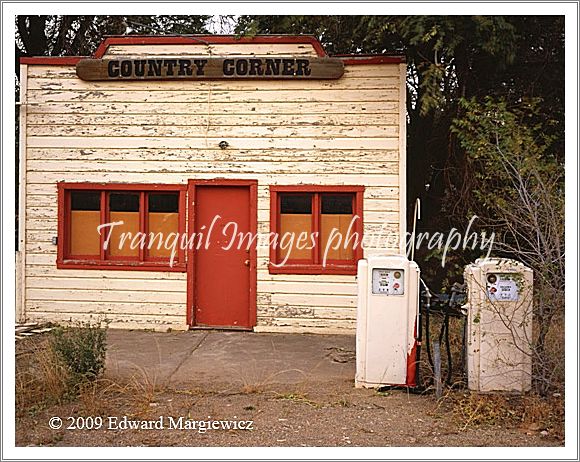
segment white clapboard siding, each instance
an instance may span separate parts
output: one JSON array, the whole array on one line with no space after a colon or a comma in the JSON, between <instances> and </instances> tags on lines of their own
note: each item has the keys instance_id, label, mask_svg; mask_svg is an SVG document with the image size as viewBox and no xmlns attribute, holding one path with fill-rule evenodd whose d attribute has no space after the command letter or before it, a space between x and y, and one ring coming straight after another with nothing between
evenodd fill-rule
<instances>
[{"instance_id":1,"label":"white clapboard siding","mask_svg":"<svg viewBox=\"0 0 580 462\"><path fill-rule=\"evenodd\" d=\"M258 332L284 332L307 333L336 334L352 334L356 328L356 319L313 319L297 317L287 318L275 317L277 318L263 318L258 321L258 325L254 330Z\"/></svg>"},{"instance_id":2,"label":"white clapboard siding","mask_svg":"<svg viewBox=\"0 0 580 462\"><path fill-rule=\"evenodd\" d=\"M147 291L127 290L100 290L52 289L45 289L27 288L27 299L32 300L80 301L97 301L109 303L124 302L132 302L144 304L154 303L152 304L167 303L172 304L185 303L185 293L160 292L156 291L153 284Z\"/></svg>"},{"instance_id":3,"label":"white clapboard siding","mask_svg":"<svg viewBox=\"0 0 580 462\"><path fill-rule=\"evenodd\" d=\"M228 148L227 153L219 147L215 149L171 149L155 150L140 148L127 149L105 148L92 149L80 148L29 148L30 161L42 160L49 161L54 160L63 161L114 161L118 162L129 161L147 161L156 160L160 156L169 161L183 161L212 162L236 160L242 162L265 162L271 164L285 162L316 162L320 163L349 162L398 162L398 152L394 150L364 150L360 149L346 150L329 149L325 150L296 150L288 149L284 150L268 149L259 150L253 149L241 150ZM266 186L259 190L265 194L268 190ZM31 190L28 194L35 194Z\"/></svg>"},{"instance_id":4,"label":"white clapboard siding","mask_svg":"<svg viewBox=\"0 0 580 462\"><path fill-rule=\"evenodd\" d=\"M122 312L108 313L99 312L91 313L84 313L76 310L68 312L64 312L60 311L56 312L38 311L29 310L30 304L26 303L29 311L29 318L39 322L49 322L74 326L80 323L106 323L110 328L119 329L134 330L152 329L157 331L180 330L186 330L188 327L183 316L167 315L162 315L156 316L149 314L126 314ZM123 308L119 305L119 310Z\"/></svg>"},{"instance_id":5,"label":"white clapboard siding","mask_svg":"<svg viewBox=\"0 0 580 462\"><path fill-rule=\"evenodd\" d=\"M352 308L356 307L356 295L315 294L311 294L304 291L303 292L287 294L275 292L271 293L264 293L258 294L258 304L271 304L285 306L328 307L343 307Z\"/></svg>"},{"instance_id":6,"label":"white clapboard siding","mask_svg":"<svg viewBox=\"0 0 580 462\"><path fill-rule=\"evenodd\" d=\"M216 114L213 110L212 113L172 114L98 114L73 112L67 113L31 113L27 120L28 134L32 134L32 130L38 126L55 125L90 126L117 126L130 125L134 127L149 126L159 127L200 126L216 128L229 127L268 127L272 128L294 126L316 127L323 129L330 127L347 127L398 126L399 116L395 114L368 113L364 114L349 114L347 118L342 114L255 114L250 117L246 114L240 115L233 114L229 115Z\"/></svg>"},{"instance_id":7,"label":"white clapboard siding","mask_svg":"<svg viewBox=\"0 0 580 462\"><path fill-rule=\"evenodd\" d=\"M266 115L274 113L282 115L311 114L309 115L344 114L346 118L350 114L398 114L398 102L362 101L353 97L353 101L329 102L310 101L306 102L283 101L271 102L217 102L207 101L201 104L194 104L174 101L158 102L153 101L147 102L140 101L128 102L60 102L56 103L31 101L27 103L27 110L32 114L55 114L59 113L72 114L126 114L157 115L161 114L172 115L208 114L229 115Z\"/></svg>"},{"instance_id":8,"label":"white clapboard siding","mask_svg":"<svg viewBox=\"0 0 580 462\"><path fill-rule=\"evenodd\" d=\"M277 44L273 46L270 44L263 44L241 43L233 45L227 44L203 44L201 39L192 38L192 44L166 45L110 45L102 58L125 57L175 56L234 56L238 55L245 56L308 56L315 57L318 55L311 44Z\"/></svg>"},{"instance_id":9,"label":"white clapboard siding","mask_svg":"<svg viewBox=\"0 0 580 462\"><path fill-rule=\"evenodd\" d=\"M38 104L57 102L108 102L119 103L134 102L141 103L165 101L175 103L184 103L196 105L200 109L204 104L223 103L250 104L255 103L270 103L275 105L282 101L292 101L296 103L342 102L361 101L395 101L398 97L398 89L378 89L346 91L342 89L310 90L299 91L295 90L283 90L267 92L243 90L239 91L159 91L147 91L141 90L129 91L112 91L103 89L90 91L79 90L75 91L65 90L28 90L30 100Z\"/></svg>"},{"instance_id":10,"label":"white clapboard siding","mask_svg":"<svg viewBox=\"0 0 580 462\"><path fill-rule=\"evenodd\" d=\"M84 82L76 77L74 66L31 65L27 67L26 126L22 136L26 147L26 262L24 273L27 283L24 303L28 320L67 322L107 319L112 327L162 330L186 328L187 273L179 272L57 269L54 239L57 235L57 182L93 182L187 184L188 179L234 178L258 180L258 233L270 233L270 185L364 185L364 237L375 237L374 246L364 253L397 252L400 233L401 152L404 109L401 105L405 84L399 65L346 66L343 78L336 80L281 81L277 80ZM313 275L269 274L269 248L259 246L257 266L257 331L284 332L353 333L356 321L356 277L352 275ZM110 46L105 56L192 55L244 55L276 56L291 55L316 56L311 44L215 45L152 45ZM218 146L223 140L230 144L225 150Z\"/></svg>"},{"instance_id":11,"label":"white clapboard siding","mask_svg":"<svg viewBox=\"0 0 580 462\"><path fill-rule=\"evenodd\" d=\"M268 305L258 305L258 316L264 318L287 317L289 318L296 317L316 319L355 320L356 318L356 309L325 307L295 306L266 304Z\"/></svg>"},{"instance_id":12,"label":"white clapboard siding","mask_svg":"<svg viewBox=\"0 0 580 462\"><path fill-rule=\"evenodd\" d=\"M79 289L107 291L108 290L118 290L122 291L131 290L142 291L154 288L156 292L161 292L183 294L186 290L186 280L162 279L152 280L146 276L140 279L135 278L129 279L121 277L112 278L92 277L83 278L82 285L79 285L79 280L75 277L61 277L55 278L43 276L29 276L27 286L30 288L39 288L68 290Z\"/></svg>"},{"instance_id":13,"label":"white clapboard siding","mask_svg":"<svg viewBox=\"0 0 580 462\"><path fill-rule=\"evenodd\" d=\"M28 137L56 136L65 137L69 136L76 137L170 137L175 138L208 137L212 138L249 137L285 138L292 137L304 138L308 137L359 138L396 137L398 133L398 126L322 126L303 125L299 126L242 126L186 125L158 126L149 124L137 126L127 125L56 125L29 125L27 132Z\"/></svg>"},{"instance_id":14,"label":"white clapboard siding","mask_svg":"<svg viewBox=\"0 0 580 462\"><path fill-rule=\"evenodd\" d=\"M32 311L39 312L56 313L60 312L69 313L77 312L85 314L113 314L121 308L125 314L130 315L175 316L181 316L183 309L183 303L142 303L138 301L134 303L122 302L105 302L70 300L59 301L57 305L49 300L37 300L29 299L28 304L28 308Z\"/></svg>"},{"instance_id":15,"label":"white clapboard siding","mask_svg":"<svg viewBox=\"0 0 580 462\"><path fill-rule=\"evenodd\" d=\"M157 148L162 149L171 148L202 149L210 146L217 147L224 139L220 137L177 138L167 137L100 137L88 139L84 137L56 137L52 136L36 137L29 136L26 141L31 148L44 147L105 148L123 147L128 148ZM334 137L318 138L314 137L306 138L262 138L228 137L227 141L232 148L237 149L314 149L332 149L339 143ZM340 141L340 145L345 149L395 149L398 145L398 138L374 137L366 138L345 138Z\"/></svg>"},{"instance_id":16,"label":"white clapboard siding","mask_svg":"<svg viewBox=\"0 0 580 462\"><path fill-rule=\"evenodd\" d=\"M356 288L350 280L348 283L332 280L323 284L319 281L298 282L286 281L263 281L259 278L258 287L258 291L262 293L270 293L274 292L288 294L304 293L313 294L327 294L329 290L338 295L345 295L356 296Z\"/></svg>"},{"instance_id":17,"label":"white clapboard siding","mask_svg":"<svg viewBox=\"0 0 580 462\"><path fill-rule=\"evenodd\" d=\"M227 81L199 80L158 81L154 80L142 81L115 81L101 82L85 81L75 78L64 78L60 79L48 78L35 78L31 83L28 88L35 90L85 90L89 91L105 89L110 90L125 91L134 89L152 91L188 90L205 91L209 89L216 89L232 91L254 91L303 90L346 89L354 90L367 89L399 89L399 74L393 71L392 75L367 78L357 78L319 81L315 80L304 80L300 81L288 80L265 80L261 81L249 80L231 80Z\"/></svg>"},{"instance_id":18,"label":"white clapboard siding","mask_svg":"<svg viewBox=\"0 0 580 462\"><path fill-rule=\"evenodd\" d=\"M85 161L67 161L67 172L102 172L155 173L159 172L184 174L189 172L224 174L229 173L280 174L310 174L315 168L319 173L332 174L339 170L347 174L387 174L396 175L398 170L398 162L338 162L334 163L304 162L278 162L273 164L265 162L242 162L230 161L208 162L180 161L153 161L93 161L89 164ZM27 172L60 172L62 168L62 161L54 160L29 160Z\"/></svg>"},{"instance_id":19,"label":"white clapboard siding","mask_svg":"<svg viewBox=\"0 0 580 462\"><path fill-rule=\"evenodd\" d=\"M361 185L395 187L398 183L398 175L392 174L367 174L363 177L359 174L322 173L305 175L300 173L296 174L275 175L269 174L260 175L243 172L229 175L230 178L247 179L254 179L272 184L283 185L321 184L334 185ZM162 171L145 171L141 173L131 172L113 172L84 170L81 181L92 182L145 183L183 184L189 176L198 179L210 179L216 177L215 173L198 173L185 176L183 173L178 173ZM65 171L61 172L48 172L44 173L31 171L27 174L29 183L55 183L60 181L77 182L81 180L78 173ZM87 169L92 168L88 162Z\"/></svg>"},{"instance_id":20,"label":"white clapboard siding","mask_svg":"<svg viewBox=\"0 0 580 462\"><path fill-rule=\"evenodd\" d=\"M104 271L94 270L80 271L72 269L58 269L52 265L34 265L26 267L26 273L27 277L42 279L57 279L61 278L70 279L93 279L97 278L109 282L116 280L138 280L152 281L153 284L160 280L167 281L176 281L184 287L186 283L186 272L138 271L128 271L110 270ZM131 282L127 281L128 287L131 287Z\"/></svg>"}]
</instances>

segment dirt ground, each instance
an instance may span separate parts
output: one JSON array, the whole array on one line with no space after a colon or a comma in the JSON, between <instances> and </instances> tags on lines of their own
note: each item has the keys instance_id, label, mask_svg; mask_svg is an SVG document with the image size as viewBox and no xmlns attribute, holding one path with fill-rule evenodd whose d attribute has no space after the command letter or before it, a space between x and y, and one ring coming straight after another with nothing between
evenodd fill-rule
<instances>
[{"instance_id":1,"label":"dirt ground","mask_svg":"<svg viewBox=\"0 0 580 462\"><path fill-rule=\"evenodd\" d=\"M437 410L437 405L432 397L409 395L403 391L391 391L383 395L371 390L354 389L351 383L346 382L332 387L312 385L283 390L230 391L230 392L194 389L169 390L157 393L149 403L135 396L118 396L108 400L102 397L100 402L70 404L51 407L17 420L17 446L281 446L557 446L563 443L548 436L542 436L538 428L508 428L498 425L469 426L465 428L451 416ZM253 422L252 430L211 430L201 433L196 429L171 429L166 421L162 430L131 430L109 429L107 416L128 416L132 420L157 420L159 416L203 420L240 420ZM105 415L103 427L99 430L67 430L68 417ZM49 429L49 418L57 416L63 420L63 428L56 430Z\"/></svg>"},{"instance_id":2,"label":"dirt ground","mask_svg":"<svg viewBox=\"0 0 580 462\"><path fill-rule=\"evenodd\" d=\"M309 347L303 351L305 356L331 349L334 353L324 357L322 373L283 380L251 380L237 370L236 379L220 381L216 375L205 376L192 365L188 373L190 380L163 380L139 363L139 358L135 357L133 372L129 376L127 367L114 359L126 357L121 346L128 343L127 336L112 334L108 364L109 374L87 389L77 399L61 404L40 406L17 412L16 429L16 446L351 446L381 447L398 446L561 446L564 442L552 430L534 422L523 425L500 419L478 423L457 414L456 399L449 397L437 402L433 395L414 395L402 390L379 391L355 388L351 373L354 369L354 356L350 350L352 339L306 338ZM219 343L221 353L230 347L220 344L224 338L234 347L240 348L239 341L259 342L250 333L250 337L222 337L202 340L208 349L207 360L217 361L214 354ZM210 429L188 428L192 421L234 421L246 429ZM285 354L279 346L289 344L282 336L269 341L279 361ZM151 429L122 429L124 418L140 425L146 420ZM157 366L167 365L157 344ZM78 428L92 424L99 429L68 429L73 421ZM181 341L187 337L160 336L162 340ZM175 377L177 369L167 368L166 378ZM148 356L133 344L133 354ZM203 349L198 349L200 357L196 367L203 363ZM180 357L174 360L180 365L189 360ZM294 345L295 357L300 355L299 345ZM145 334L140 333L133 339L134 343ZM263 346L264 362L269 359ZM196 358L192 349L187 358ZM179 422L181 416L182 428L174 428ZM219 371L219 364L214 365L214 371ZM286 370L287 364L278 364ZM118 417L116 422L108 417Z\"/></svg>"}]
</instances>

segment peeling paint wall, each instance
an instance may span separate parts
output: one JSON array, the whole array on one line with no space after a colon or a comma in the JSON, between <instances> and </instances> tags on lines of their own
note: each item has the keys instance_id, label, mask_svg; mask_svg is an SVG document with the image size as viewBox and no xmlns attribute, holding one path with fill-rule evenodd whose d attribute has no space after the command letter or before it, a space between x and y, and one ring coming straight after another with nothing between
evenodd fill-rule
<instances>
[{"instance_id":1,"label":"peeling paint wall","mask_svg":"<svg viewBox=\"0 0 580 462\"><path fill-rule=\"evenodd\" d=\"M186 274L138 271L62 270L56 269L56 247L50 240L57 235L57 181L168 183L186 184L189 178L233 178L258 180L258 232L269 232L269 184L365 185L364 207L365 233L387 230L401 236L403 225L401 221L401 151L404 146L404 64L346 65L344 77L335 81L130 81L84 82L76 77L74 66L25 65L27 79L26 132L26 283L25 310L27 319L59 321L105 316L112 321L111 327L140 328L186 328ZM293 332L354 332L356 313L356 285L355 276L325 275L269 275L267 249L258 249L258 330ZM241 45L111 46L106 55L140 56L252 54L317 56L311 45L295 44ZM373 250L399 253L398 241L389 248ZM217 146L222 139L230 144L224 151Z\"/></svg>"}]
</instances>

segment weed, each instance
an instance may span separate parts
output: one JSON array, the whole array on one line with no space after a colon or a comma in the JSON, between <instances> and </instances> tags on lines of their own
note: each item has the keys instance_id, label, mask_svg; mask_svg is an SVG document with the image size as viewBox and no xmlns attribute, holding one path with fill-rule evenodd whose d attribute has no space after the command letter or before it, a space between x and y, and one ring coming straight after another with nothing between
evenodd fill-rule
<instances>
[{"instance_id":1,"label":"weed","mask_svg":"<svg viewBox=\"0 0 580 462\"><path fill-rule=\"evenodd\" d=\"M50 343L50 347L55 354L62 362L69 372L72 388L82 385L84 382L94 380L104 371L106 352L106 329L101 328L100 323L96 324L92 324L88 323L80 323L74 327L58 327L51 332Z\"/></svg>"},{"instance_id":2,"label":"weed","mask_svg":"<svg viewBox=\"0 0 580 462\"><path fill-rule=\"evenodd\" d=\"M245 394L255 394L262 393L265 389L265 384L257 383L258 384L250 383L245 383L240 389L240 393Z\"/></svg>"},{"instance_id":3,"label":"weed","mask_svg":"<svg viewBox=\"0 0 580 462\"><path fill-rule=\"evenodd\" d=\"M495 425L516 426L525 431L547 430L551 436L560 439L564 438L564 400L558 397L553 397L548 399L535 394L523 395L460 393L449 391L437 404L435 415L446 414L452 414L462 430L483 425Z\"/></svg>"},{"instance_id":4,"label":"weed","mask_svg":"<svg viewBox=\"0 0 580 462\"><path fill-rule=\"evenodd\" d=\"M351 407L352 405L352 403L345 398L344 397L340 399L335 403L337 406L344 407Z\"/></svg>"},{"instance_id":5,"label":"weed","mask_svg":"<svg viewBox=\"0 0 580 462\"><path fill-rule=\"evenodd\" d=\"M95 399L97 387L89 387L88 383L96 381L104 369L106 349L106 331L98 325L85 324L70 328L57 327L47 335L39 336L19 345L16 361L16 408L18 413L35 413L47 406L62 403L80 395L86 400Z\"/></svg>"},{"instance_id":6,"label":"weed","mask_svg":"<svg viewBox=\"0 0 580 462\"><path fill-rule=\"evenodd\" d=\"M306 404L316 408L320 407L320 404L316 402L309 399L306 394L302 393L285 393L283 394L279 394L275 397L278 399L292 401Z\"/></svg>"}]
</instances>

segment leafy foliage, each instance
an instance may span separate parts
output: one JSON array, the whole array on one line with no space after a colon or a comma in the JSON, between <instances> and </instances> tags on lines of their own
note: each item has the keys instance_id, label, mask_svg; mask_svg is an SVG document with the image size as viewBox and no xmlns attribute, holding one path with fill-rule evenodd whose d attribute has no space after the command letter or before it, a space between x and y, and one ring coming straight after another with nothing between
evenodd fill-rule
<instances>
[{"instance_id":1,"label":"leafy foliage","mask_svg":"<svg viewBox=\"0 0 580 462\"><path fill-rule=\"evenodd\" d=\"M238 16L235 31L237 35L276 34L312 34L319 39L329 54L358 53L405 54L407 62L407 172L407 222L412 224L413 202L420 196L423 207L417 232L464 230L472 214L477 213L482 221L502 233L502 253L523 261L537 271L536 287L545 291L536 303L541 328L537 335L537 351L545 366L549 361L545 346L552 324L563 312L563 288L564 74L564 16L373 16L369 15L285 16ZM17 30L16 59L24 55L90 55L107 34L179 34L206 33L213 18L206 16L19 16L16 20ZM463 265L475 257L467 252L453 257L453 268L441 269L435 254L421 248L416 255L429 275L432 287L458 279ZM548 366L537 374L548 384L554 371Z\"/></svg>"},{"instance_id":2,"label":"leafy foliage","mask_svg":"<svg viewBox=\"0 0 580 462\"><path fill-rule=\"evenodd\" d=\"M29 15L16 17L16 72L18 76L18 64L20 56L46 56L79 55L85 56L93 54L100 43L106 35L145 34L167 35L178 34L210 33L206 25L212 17L207 15L194 16L172 15L141 16L137 15L99 16L70 16Z\"/></svg>"},{"instance_id":3,"label":"leafy foliage","mask_svg":"<svg viewBox=\"0 0 580 462\"><path fill-rule=\"evenodd\" d=\"M563 160L564 68L564 18L559 16L358 16L241 16L235 31L241 35L299 33L313 34L320 40L329 54L354 53L400 53L406 55L408 70L407 85L407 167L408 223L412 223L413 202L419 196L423 205L422 216L417 232L435 230L444 231L453 227L464 229L474 207L473 165L451 128L454 120L462 117L464 109L459 104L460 98L481 100L488 96L502 99L510 105L540 97L542 101L533 115L535 122L541 124L543 132L551 137L550 153ZM440 282L448 275L439 272L433 279ZM428 255L424 250L417 253L418 258L423 261ZM466 254L465 263L474 256Z\"/></svg>"},{"instance_id":4,"label":"leafy foliage","mask_svg":"<svg viewBox=\"0 0 580 462\"><path fill-rule=\"evenodd\" d=\"M510 107L504 102L486 98L481 104L473 100L462 100L463 117L455 121L452 129L467 154L468 163L472 171L472 205L476 212L484 217L486 225L495 229L500 238L496 250L508 256L514 256L534 270L534 283L536 335L533 344L535 373L534 377L540 393L545 393L552 387L563 380L560 360L562 341L561 335L550 345L548 340L555 325L562 327L564 308L565 265L564 228L564 168L552 147L556 137L543 129L551 121L538 122L538 114L541 109L541 100L532 100Z\"/></svg>"},{"instance_id":5,"label":"leafy foliage","mask_svg":"<svg viewBox=\"0 0 580 462\"><path fill-rule=\"evenodd\" d=\"M238 34L277 33L311 33L320 40L330 54L351 53L403 53L407 60L407 172L407 222L411 224L414 199L420 196L423 208L417 232L445 231L454 227L463 231L474 212L479 216L479 222L501 235L500 254L520 260L535 270L535 313L537 322L534 346L535 381L542 393L561 379L562 352L550 348L562 344L555 327L563 322L564 252L564 148L564 16L364 16L241 16L237 30ZM454 266L441 269L437 254L426 249L417 249L416 255L433 288L460 279L463 265L478 256L468 252L452 257Z\"/></svg>"},{"instance_id":6,"label":"leafy foliage","mask_svg":"<svg viewBox=\"0 0 580 462\"><path fill-rule=\"evenodd\" d=\"M106 329L102 328L100 324L80 323L78 326L66 328L58 327L51 332L50 346L56 355L71 374L73 385L81 384L87 381L91 381L95 379L104 371L106 352Z\"/></svg>"}]
</instances>

